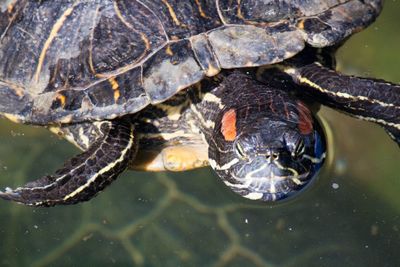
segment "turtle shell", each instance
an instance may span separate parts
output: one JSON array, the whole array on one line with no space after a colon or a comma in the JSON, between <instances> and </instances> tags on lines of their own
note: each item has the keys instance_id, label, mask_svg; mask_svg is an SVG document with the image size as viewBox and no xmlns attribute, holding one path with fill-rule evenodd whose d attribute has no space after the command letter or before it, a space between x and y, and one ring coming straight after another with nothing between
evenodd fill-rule
<instances>
[{"instance_id":1,"label":"turtle shell","mask_svg":"<svg viewBox=\"0 0 400 267\"><path fill-rule=\"evenodd\" d=\"M176 92L193 84L208 76L216 75L221 69L261 66L280 62L300 52L306 44L316 47L324 47L337 44L348 36L372 23L381 10L381 0L358 1L354 0L265 1L251 0L140 0L93 0L89 1L61 0L44 1L30 0L8 0L0 2L0 113L13 120L37 124L64 123L92 120L110 119L126 114L135 113L150 104L157 104L173 96Z\"/></svg>"}]
</instances>

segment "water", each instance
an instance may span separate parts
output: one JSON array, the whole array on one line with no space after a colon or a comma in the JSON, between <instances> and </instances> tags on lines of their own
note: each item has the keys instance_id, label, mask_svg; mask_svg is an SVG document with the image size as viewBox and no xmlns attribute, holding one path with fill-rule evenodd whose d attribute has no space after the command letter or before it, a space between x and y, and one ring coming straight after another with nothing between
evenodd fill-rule
<instances>
[{"instance_id":1,"label":"water","mask_svg":"<svg viewBox=\"0 0 400 267\"><path fill-rule=\"evenodd\" d=\"M51 208L31 208L4 201L0 201L0 266L125 266L129 265L142 266L400 266L400 200L399 149L388 137L382 129L372 124L358 121L325 108L322 113L333 129L334 135L335 154L330 168L326 168L316 185L301 196L286 203L271 206L243 199L226 188L209 168L183 173L161 173L157 174L126 172L110 187L90 202L80 205ZM60 140L43 129L17 125L1 120L0 139L0 186L15 186L54 170L68 157L78 151L65 141ZM400 83L399 21L400 3L395 1L386 1L386 7L378 22L365 31L353 37L340 52L339 67L348 73L376 76Z\"/></svg>"}]
</instances>

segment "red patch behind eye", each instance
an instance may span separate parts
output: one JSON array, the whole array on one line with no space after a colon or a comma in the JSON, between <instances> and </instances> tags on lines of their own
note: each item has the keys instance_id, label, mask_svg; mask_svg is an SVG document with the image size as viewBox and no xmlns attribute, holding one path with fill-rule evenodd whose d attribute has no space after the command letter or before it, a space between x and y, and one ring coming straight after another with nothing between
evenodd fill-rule
<instances>
[{"instance_id":1,"label":"red patch behind eye","mask_svg":"<svg viewBox=\"0 0 400 267\"><path fill-rule=\"evenodd\" d=\"M298 104L299 118L298 127L302 135L307 135L313 132L313 121L312 116L310 111L302 102L298 101L297 104Z\"/></svg>"},{"instance_id":2,"label":"red patch behind eye","mask_svg":"<svg viewBox=\"0 0 400 267\"><path fill-rule=\"evenodd\" d=\"M236 111L233 109L231 109L224 113L221 123L222 124L221 128L221 132L224 137L225 140L228 141L234 141L236 137Z\"/></svg>"}]
</instances>

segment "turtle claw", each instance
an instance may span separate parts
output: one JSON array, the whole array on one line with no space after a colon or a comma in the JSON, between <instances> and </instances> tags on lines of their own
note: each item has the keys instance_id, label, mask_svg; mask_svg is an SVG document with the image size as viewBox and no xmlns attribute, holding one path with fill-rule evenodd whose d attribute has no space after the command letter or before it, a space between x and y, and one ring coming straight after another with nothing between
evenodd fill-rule
<instances>
[{"instance_id":1,"label":"turtle claw","mask_svg":"<svg viewBox=\"0 0 400 267\"><path fill-rule=\"evenodd\" d=\"M17 188L16 191L9 187L6 187L3 192L0 189L0 198L5 199L3 200L15 201L15 202L27 205L31 205L30 203L26 203L22 197L21 196L20 192L17 191L21 188Z\"/></svg>"},{"instance_id":2,"label":"turtle claw","mask_svg":"<svg viewBox=\"0 0 400 267\"><path fill-rule=\"evenodd\" d=\"M21 204L33 206L48 206L55 205L49 201L51 189L55 188L59 182L54 176L45 176L39 179L28 183L21 187L14 189L7 187L2 192L0 189L0 198L7 200L14 201Z\"/></svg>"},{"instance_id":3,"label":"turtle claw","mask_svg":"<svg viewBox=\"0 0 400 267\"><path fill-rule=\"evenodd\" d=\"M29 186L29 183L23 187L19 187L15 189L9 188L11 187L6 187L3 192L0 189L0 198L5 200L12 201L22 204L30 206L52 206L58 203L62 198L58 199L55 195L50 189L57 185L56 183L44 184L40 186L34 187ZM44 176L43 178L37 181L43 180Z\"/></svg>"},{"instance_id":4,"label":"turtle claw","mask_svg":"<svg viewBox=\"0 0 400 267\"><path fill-rule=\"evenodd\" d=\"M12 201L16 202L16 203L25 205L30 206L41 206L48 207L53 206L57 204L59 200L55 199L51 200L46 199L39 193L35 193L35 191L31 190L28 188L24 188L18 187L17 189L13 190L10 188L6 188L5 191L0 191L0 198L5 200Z\"/></svg>"},{"instance_id":5,"label":"turtle claw","mask_svg":"<svg viewBox=\"0 0 400 267\"><path fill-rule=\"evenodd\" d=\"M6 193L12 193L14 190L12 188L8 187L6 187L5 190ZM2 192L1 189L0 192Z\"/></svg>"}]
</instances>

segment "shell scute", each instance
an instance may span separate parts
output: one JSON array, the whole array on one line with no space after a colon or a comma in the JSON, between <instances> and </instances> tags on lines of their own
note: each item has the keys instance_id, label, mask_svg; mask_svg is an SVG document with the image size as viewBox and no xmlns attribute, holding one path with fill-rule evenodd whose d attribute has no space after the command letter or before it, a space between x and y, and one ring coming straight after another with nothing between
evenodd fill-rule
<instances>
[{"instance_id":1,"label":"shell scute","mask_svg":"<svg viewBox=\"0 0 400 267\"><path fill-rule=\"evenodd\" d=\"M335 0L323 1L258 1L254 0L228 1L205 0L201 1L153 0L132 1L128 0L81 1L63 0L44 1L24 0L14 0L11 5L0 3L0 92L3 98L0 102L0 114L26 122L40 124L110 119L143 109L146 105L159 103L171 97L181 90L201 80L206 76L216 75L222 68L237 68L261 66L279 62L291 57L302 50L306 43L315 47L323 47L337 44L351 34L367 26L376 18L382 7L382 0L360 1L356 0L344 1Z\"/></svg>"}]
</instances>

